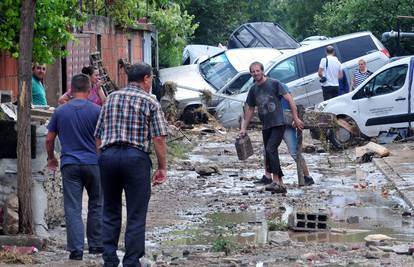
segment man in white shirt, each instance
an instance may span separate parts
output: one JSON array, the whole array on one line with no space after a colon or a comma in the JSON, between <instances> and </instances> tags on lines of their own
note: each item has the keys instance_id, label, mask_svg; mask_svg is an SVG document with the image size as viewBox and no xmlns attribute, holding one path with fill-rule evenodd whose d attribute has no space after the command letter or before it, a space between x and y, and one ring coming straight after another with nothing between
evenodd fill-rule
<instances>
[{"instance_id":1,"label":"man in white shirt","mask_svg":"<svg viewBox=\"0 0 414 267\"><path fill-rule=\"evenodd\" d=\"M327 57L321 59L319 66L318 75L319 75L323 93L323 100L327 100L338 96L339 84L338 80L342 78L343 75L341 67L341 64L335 55L334 47L329 45L326 48Z\"/></svg>"}]
</instances>

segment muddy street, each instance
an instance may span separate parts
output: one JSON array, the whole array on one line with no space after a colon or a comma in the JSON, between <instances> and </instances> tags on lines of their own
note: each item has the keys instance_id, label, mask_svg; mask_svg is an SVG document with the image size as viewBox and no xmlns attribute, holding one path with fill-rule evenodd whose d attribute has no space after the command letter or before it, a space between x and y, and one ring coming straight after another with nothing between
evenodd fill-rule
<instances>
[{"instance_id":1,"label":"muddy street","mask_svg":"<svg viewBox=\"0 0 414 267\"><path fill-rule=\"evenodd\" d=\"M234 144L238 131L219 131L201 126L185 132L191 143L185 138L175 141L175 147L187 148L188 152L170 162L168 182L158 187L153 188L147 220L146 253L143 266L350 266L414 266L413 257L406 253L414 242L414 222L410 209L399 196L391 184L372 162L360 164L355 161L355 148L343 151L324 151L322 144L316 144L316 152L304 155L315 183L311 186L297 187L296 166L283 142L279 150L288 194L273 194L264 190L264 186L253 185L253 181L263 175L262 140L259 130L250 132L255 155L244 161L238 160ZM83 262L77 265L67 259L65 248L65 229L63 225L49 232L51 236L48 248L35 254L35 262L44 266L100 266L102 262L100 256L85 254ZM301 214L305 216L320 216L322 222L313 225L306 221L305 225L319 231L295 231L288 228ZM367 242L365 237L380 234L392 239ZM121 234L119 256L123 256L123 236ZM311 139L305 133L305 143ZM86 207L83 212L86 218Z\"/></svg>"},{"instance_id":2,"label":"muddy street","mask_svg":"<svg viewBox=\"0 0 414 267\"><path fill-rule=\"evenodd\" d=\"M377 169L373 163L356 164L354 149L338 152L305 154L315 185L307 187L297 187L296 165L290 157L284 144L280 148L282 165L288 192L285 196L264 191L264 186L255 186L252 182L263 175L261 134L256 131L251 136L255 153L247 161L238 161L233 142L238 132L218 133L192 136L195 147L182 159L172 165L168 183L154 190L151 201L148 221L147 246L147 258L156 262L158 266L170 265L187 266L277 266L314 264L319 266L334 264L340 266L355 265L380 266L384 265L397 266L408 266L414 263L412 257L365 246L365 237L372 234L382 234L393 238L391 244L409 244L414 240L413 219L401 215L410 213L409 209L385 178ZM289 214L293 215L298 212L326 214L328 219L327 230L308 232L287 231ZM202 167L211 167L213 174L203 176L196 173Z\"/></svg>"}]
</instances>

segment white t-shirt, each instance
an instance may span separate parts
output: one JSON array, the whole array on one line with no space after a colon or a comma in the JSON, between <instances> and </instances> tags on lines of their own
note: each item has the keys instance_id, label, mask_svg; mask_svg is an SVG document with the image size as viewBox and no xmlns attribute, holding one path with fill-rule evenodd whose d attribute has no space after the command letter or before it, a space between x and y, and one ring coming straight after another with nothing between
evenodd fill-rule
<instances>
[{"instance_id":1,"label":"white t-shirt","mask_svg":"<svg viewBox=\"0 0 414 267\"><path fill-rule=\"evenodd\" d=\"M326 82L321 85L323 86L339 86L338 78L338 74L341 70L341 64L338 59L334 56L328 55L326 58L322 58L319 65L319 68L323 69L323 76L327 78ZM328 63L327 69L325 69L326 67L326 59L327 57Z\"/></svg>"}]
</instances>

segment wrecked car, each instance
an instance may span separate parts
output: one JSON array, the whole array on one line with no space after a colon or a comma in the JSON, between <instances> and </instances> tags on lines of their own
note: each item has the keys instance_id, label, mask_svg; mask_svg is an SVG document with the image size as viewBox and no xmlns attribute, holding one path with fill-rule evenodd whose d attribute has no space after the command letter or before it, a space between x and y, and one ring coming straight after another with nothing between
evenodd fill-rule
<instances>
[{"instance_id":1,"label":"wrecked car","mask_svg":"<svg viewBox=\"0 0 414 267\"><path fill-rule=\"evenodd\" d=\"M323 102L316 106L316 110L326 112L330 112L336 114L341 126L336 128L330 137L333 144L339 147L346 147L356 136L377 137L381 131L387 131L391 128L411 128L411 121L414 121L414 110L413 112L414 98L412 95L414 84L413 80L414 60L414 55L389 63L378 70L353 91L338 97Z\"/></svg>"},{"instance_id":2,"label":"wrecked car","mask_svg":"<svg viewBox=\"0 0 414 267\"><path fill-rule=\"evenodd\" d=\"M214 93L218 92L229 94L239 90L246 81L250 79L249 67L252 62L257 61L261 62L265 64L271 60L281 55L280 51L270 48L250 48L246 49L233 49L224 51L197 64L187 65L163 69L159 72L161 82L174 81L177 85L177 91L174 97L178 103L177 117L179 118L192 113L204 104L199 94L204 90ZM218 103L219 99L213 98L210 104L214 106Z\"/></svg>"},{"instance_id":3,"label":"wrecked car","mask_svg":"<svg viewBox=\"0 0 414 267\"><path fill-rule=\"evenodd\" d=\"M286 84L289 88L295 100L296 104L308 107L318 104L323 101L322 91L317 72L319 67L320 59L326 56L326 46L331 45L335 48L336 54L338 58L342 63L342 67L348 79L348 83L351 82L351 75L358 67L358 60L363 59L367 62L368 70L375 71L389 62L389 56L388 52L382 44L369 32L361 32L341 36L322 41L304 46L294 50L286 51L279 57L275 58L264 71L267 76L278 80ZM250 79L241 89L237 94L232 95L233 99L225 99L216 107L216 116L225 127L239 127L239 123L243 115L243 103L239 102L246 99L247 93L253 84L253 79Z\"/></svg>"},{"instance_id":4,"label":"wrecked car","mask_svg":"<svg viewBox=\"0 0 414 267\"><path fill-rule=\"evenodd\" d=\"M184 48L182 58L182 65L184 65L195 64L208 58L225 50L226 49L224 49L220 47L204 45L198 45L192 44L194 45L188 45Z\"/></svg>"},{"instance_id":5,"label":"wrecked car","mask_svg":"<svg viewBox=\"0 0 414 267\"><path fill-rule=\"evenodd\" d=\"M275 23L271 22L255 22L251 23L247 23L240 26L230 35L228 42L228 49L238 48L259 47L267 47L274 48L279 50L290 49L296 49L301 45L287 32L279 25Z\"/></svg>"}]
</instances>

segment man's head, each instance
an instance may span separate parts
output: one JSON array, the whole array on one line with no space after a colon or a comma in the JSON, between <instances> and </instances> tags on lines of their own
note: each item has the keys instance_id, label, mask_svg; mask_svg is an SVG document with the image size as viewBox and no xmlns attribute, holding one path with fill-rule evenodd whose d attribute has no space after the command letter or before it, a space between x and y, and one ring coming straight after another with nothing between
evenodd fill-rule
<instances>
[{"instance_id":1,"label":"man's head","mask_svg":"<svg viewBox=\"0 0 414 267\"><path fill-rule=\"evenodd\" d=\"M84 74L77 74L72 77L71 84L72 89L73 93L89 93L89 92L91 85L90 80L88 75Z\"/></svg>"},{"instance_id":2,"label":"man's head","mask_svg":"<svg viewBox=\"0 0 414 267\"><path fill-rule=\"evenodd\" d=\"M262 63L258 62L252 62L249 68L250 72L250 73L255 81L258 83L259 83L263 82L265 78L264 73L264 67Z\"/></svg>"},{"instance_id":3,"label":"man's head","mask_svg":"<svg viewBox=\"0 0 414 267\"><path fill-rule=\"evenodd\" d=\"M43 80L46 70L46 65L44 64L37 63L33 63L32 68L32 73L37 79L42 80Z\"/></svg>"},{"instance_id":4,"label":"man's head","mask_svg":"<svg viewBox=\"0 0 414 267\"><path fill-rule=\"evenodd\" d=\"M135 82L139 84L142 88L143 89L148 92L151 90L152 84L152 79L153 75L152 74L152 70L151 66L145 63L139 63L131 65L127 73L128 77L128 82Z\"/></svg>"},{"instance_id":5,"label":"man's head","mask_svg":"<svg viewBox=\"0 0 414 267\"><path fill-rule=\"evenodd\" d=\"M326 51L327 55L334 55L335 51L333 46L330 45L326 47Z\"/></svg>"}]
</instances>

